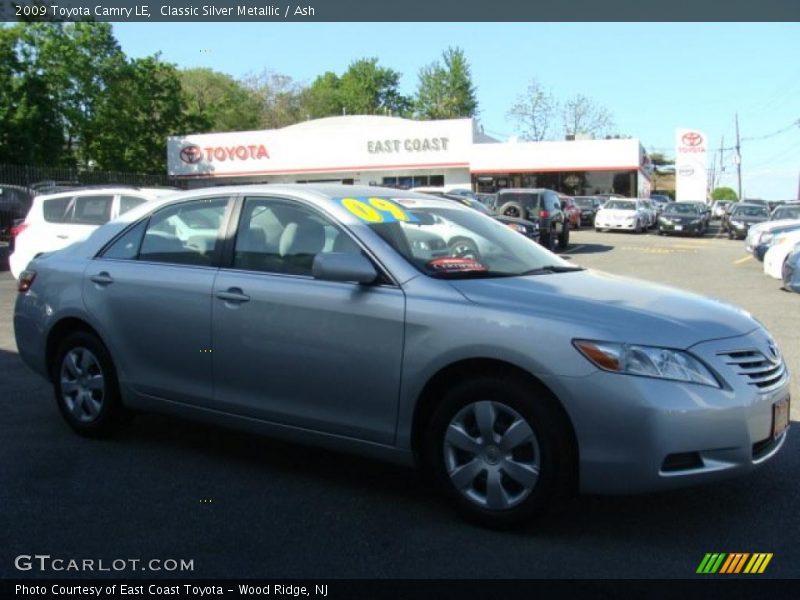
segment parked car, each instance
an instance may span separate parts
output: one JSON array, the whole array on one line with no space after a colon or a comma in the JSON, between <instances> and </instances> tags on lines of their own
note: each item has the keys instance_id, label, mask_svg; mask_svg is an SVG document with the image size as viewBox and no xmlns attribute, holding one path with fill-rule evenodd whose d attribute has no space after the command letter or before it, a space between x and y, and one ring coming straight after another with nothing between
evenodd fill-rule
<instances>
[{"instance_id":1,"label":"parked car","mask_svg":"<svg viewBox=\"0 0 800 600\"><path fill-rule=\"evenodd\" d=\"M538 221L540 232L540 244L551 250L554 249L557 242L559 248L563 250L569 247L570 226L566 214L562 211L558 193L552 190L540 188L508 188L498 192L496 214L506 216L521 218L532 221Z\"/></svg>"},{"instance_id":2,"label":"parked car","mask_svg":"<svg viewBox=\"0 0 800 600\"><path fill-rule=\"evenodd\" d=\"M15 228L14 251L9 258L9 264L12 275L17 278L32 258L41 253L55 251L86 238L101 225L138 205L162 196L176 193L170 189L121 187L116 186L83 188L47 195L36 196L24 221Z\"/></svg>"},{"instance_id":3,"label":"parked car","mask_svg":"<svg viewBox=\"0 0 800 600\"><path fill-rule=\"evenodd\" d=\"M36 192L29 187L9 184L0 184L0 241L7 241L9 244L9 253L13 251L14 239L17 232L16 226L22 221L29 210Z\"/></svg>"},{"instance_id":4,"label":"parked car","mask_svg":"<svg viewBox=\"0 0 800 600\"><path fill-rule=\"evenodd\" d=\"M668 196L656 194L651 194L650 199L656 209L658 216L673 202Z\"/></svg>"},{"instance_id":5,"label":"parked car","mask_svg":"<svg viewBox=\"0 0 800 600\"><path fill-rule=\"evenodd\" d=\"M743 239L746 237L749 227L766 221L770 218L766 205L760 204L750 204L741 202L737 204L725 218L723 222L723 230L727 232L729 239Z\"/></svg>"},{"instance_id":6,"label":"parked car","mask_svg":"<svg viewBox=\"0 0 800 600\"><path fill-rule=\"evenodd\" d=\"M676 202L670 204L661 214L658 221L658 232L660 235L679 234L685 234L697 236L702 236L706 230L706 226L704 216L697 205L693 202Z\"/></svg>"},{"instance_id":7,"label":"parked car","mask_svg":"<svg viewBox=\"0 0 800 600\"><path fill-rule=\"evenodd\" d=\"M707 232L709 228L710 224L711 216L711 209L709 205L703 201L681 201L681 203L692 204L696 207L698 211L701 216L703 223L703 233Z\"/></svg>"},{"instance_id":8,"label":"parked car","mask_svg":"<svg viewBox=\"0 0 800 600\"><path fill-rule=\"evenodd\" d=\"M575 196L574 200L581 212L581 224L592 226L594 225L595 216L601 205L603 204L604 200L595 196Z\"/></svg>"},{"instance_id":9,"label":"parked car","mask_svg":"<svg viewBox=\"0 0 800 600\"><path fill-rule=\"evenodd\" d=\"M640 198L638 199L643 206L649 218L647 229L657 226L657 220L658 212L656 207L654 203L650 200L646 198Z\"/></svg>"},{"instance_id":10,"label":"parked car","mask_svg":"<svg viewBox=\"0 0 800 600\"><path fill-rule=\"evenodd\" d=\"M772 213L769 220L752 226L748 230L745 240L745 250L748 252L754 252L755 247L770 240L776 233L780 233L786 228L792 229L795 225L800 226L800 208L795 219L790 216L795 213L786 212L779 213L777 210ZM774 219L775 216L785 215L789 215L789 218Z\"/></svg>"},{"instance_id":11,"label":"parked car","mask_svg":"<svg viewBox=\"0 0 800 600\"><path fill-rule=\"evenodd\" d=\"M649 226L652 217L649 211L639 199L609 199L597 213L595 219L595 230L629 230L638 233L644 232Z\"/></svg>"},{"instance_id":12,"label":"parked car","mask_svg":"<svg viewBox=\"0 0 800 600\"><path fill-rule=\"evenodd\" d=\"M720 219L724 216L726 208L734 203L734 201L728 200L718 200L713 202L711 210L711 219Z\"/></svg>"},{"instance_id":13,"label":"parked car","mask_svg":"<svg viewBox=\"0 0 800 600\"><path fill-rule=\"evenodd\" d=\"M489 193L477 193L476 196L477 200L483 204L493 212L495 211L496 205L497 195Z\"/></svg>"},{"instance_id":14,"label":"parked car","mask_svg":"<svg viewBox=\"0 0 800 600\"><path fill-rule=\"evenodd\" d=\"M559 198L561 202L561 209L566 214L571 229L580 229L581 221L581 210L576 203L573 197L562 194L560 193Z\"/></svg>"},{"instance_id":15,"label":"parked car","mask_svg":"<svg viewBox=\"0 0 800 600\"><path fill-rule=\"evenodd\" d=\"M20 278L14 313L15 339L21 359L53 384L57 406L68 425L83 436L112 435L134 411L160 411L424 468L455 507L472 519L491 526L510 526L541 515L576 489L591 493L631 493L670 489L749 473L775 456L787 441L790 378L778 348L763 326L744 311L685 291L583 269L556 256L486 216L455 203L403 191L354 186L277 184L199 189L136 207L69 248L34 258ZM415 241L443 218L498 249L478 260L449 256L434 259ZM186 241L169 232L174 217L195 229ZM206 233L209 222L220 224L211 239Z\"/></svg>"},{"instance_id":16,"label":"parked car","mask_svg":"<svg viewBox=\"0 0 800 600\"><path fill-rule=\"evenodd\" d=\"M789 291L800 293L800 243L796 243L784 262L782 270L783 288Z\"/></svg>"},{"instance_id":17,"label":"parked car","mask_svg":"<svg viewBox=\"0 0 800 600\"><path fill-rule=\"evenodd\" d=\"M783 268L788 256L793 250L795 245L800 242L800 230L794 230L779 234L773 239L770 247L764 255L764 263L763 267L764 273L776 279L782 279L783 275Z\"/></svg>"},{"instance_id":18,"label":"parked car","mask_svg":"<svg viewBox=\"0 0 800 600\"><path fill-rule=\"evenodd\" d=\"M540 231L538 222L499 215L495 215L495 219L528 238L539 243Z\"/></svg>"},{"instance_id":19,"label":"parked car","mask_svg":"<svg viewBox=\"0 0 800 600\"><path fill-rule=\"evenodd\" d=\"M782 234L789 233L800 230L800 220L795 221L782 221L782 225L765 232L759 234L758 239L750 251L759 262L763 262L766 253L775 243L781 239Z\"/></svg>"}]
</instances>

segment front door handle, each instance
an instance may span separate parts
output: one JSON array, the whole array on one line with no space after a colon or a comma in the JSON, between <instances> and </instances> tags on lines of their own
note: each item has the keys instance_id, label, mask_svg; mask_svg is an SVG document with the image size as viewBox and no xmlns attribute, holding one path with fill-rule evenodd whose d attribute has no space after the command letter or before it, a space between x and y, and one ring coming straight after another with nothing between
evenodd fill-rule
<instances>
[{"instance_id":1,"label":"front door handle","mask_svg":"<svg viewBox=\"0 0 800 600\"><path fill-rule=\"evenodd\" d=\"M68 239L69 239L69 235L66 235L60 234L56 236L59 239L63 239L61 240Z\"/></svg>"},{"instance_id":2,"label":"front door handle","mask_svg":"<svg viewBox=\"0 0 800 600\"><path fill-rule=\"evenodd\" d=\"M99 285L103 286L111 284L115 281L113 279L106 271L99 273L90 277L91 281Z\"/></svg>"},{"instance_id":3,"label":"front door handle","mask_svg":"<svg viewBox=\"0 0 800 600\"><path fill-rule=\"evenodd\" d=\"M241 303L246 302L250 300L250 296L244 294L240 288L229 288L228 290L224 291L217 292L216 297L227 302L237 303Z\"/></svg>"}]
</instances>

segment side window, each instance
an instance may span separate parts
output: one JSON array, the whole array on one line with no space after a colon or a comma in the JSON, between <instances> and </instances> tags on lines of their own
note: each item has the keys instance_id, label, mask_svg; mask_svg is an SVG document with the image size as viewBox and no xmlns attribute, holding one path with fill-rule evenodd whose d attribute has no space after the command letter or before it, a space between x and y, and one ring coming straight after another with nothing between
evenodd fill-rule
<instances>
[{"instance_id":1,"label":"side window","mask_svg":"<svg viewBox=\"0 0 800 600\"><path fill-rule=\"evenodd\" d=\"M143 198L132 196L124 196L124 195L120 197L120 202L119 215L123 214L135 207L147 201Z\"/></svg>"},{"instance_id":2,"label":"side window","mask_svg":"<svg viewBox=\"0 0 800 600\"><path fill-rule=\"evenodd\" d=\"M61 198L55 198L43 201L42 207L44 220L50 223L63 223L68 221L72 198L70 197L63 197Z\"/></svg>"},{"instance_id":3,"label":"side window","mask_svg":"<svg viewBox=\"0 0 800 600\"><path fill-rule=\"evenodd\" d=\"M149 221L139 253L139 260L201 266L211 265L217 245L220 226L222 222L228 202L228 198L208 198L189 201L167 207L153 214Z\"/></svg>"},{"instance_id":4,"label":"side window","mask_svg":"<svg viewBox=\"0 0 800 600\"><path fill-rule=\"evenodd\" d=\"M73 211L69 222L79 224L100 225L104 224L110 220L113 195L104 196L80 196L75 198Z\"/></svg>"},{"instance_id":5,"label":"side window","mask_svg":"<svg viewBox=\"0 0 800 600\"><path fill-rule=\"evenodd\" d=\"M285 274L310 276L314 258L317 254L331 252L360 253L361 249L343 230L325 217L302 205L278 199L256 198L246 198L236 237L233 268L240 269Z\"/></svg>"},{"instance_id":6,"label":"side window","mask_svg":"<svg viewBox=\"0 0 800 600\"><path fill-rule=\"evenodd\" d=\"M144 220L133 227L126 232L109 246L106 249L102 254L103 258L126 260L135 260L138 254L144 232L149 221Z\"/></svg>"}]
</instances>

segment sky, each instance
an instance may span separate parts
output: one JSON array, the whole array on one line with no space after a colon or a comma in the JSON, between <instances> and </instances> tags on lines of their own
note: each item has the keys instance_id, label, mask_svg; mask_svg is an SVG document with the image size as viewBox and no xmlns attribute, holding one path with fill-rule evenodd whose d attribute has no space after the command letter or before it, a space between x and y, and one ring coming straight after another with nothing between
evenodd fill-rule
<instances>
[{"instance_id":1,"label":"sky","mask_svg":"<svg viewBox=\"0 0 800 600\"><path fill-rule=\"evenodd\" d=\"M287 75L306 85L325 70L341 74L354 59L377 56L381 65L401 72L401 92L410 95L415 92L420 68L440 58L448 46L462 47L470 64L479 103L479 119L486 132L502 140L519 133L506 113L533 77L563 100L579 93L591 98L611 111L620 134L638 138L646 149L674 156L675 129L686 127L704 132L712 149L735 145L735 114L739 114L744 198L795 199L800 191L800 23L256 23L116 23L113 30L125 53L134 58L161 52L162 58L181 67L207 67L239 78L268 70ZM724 171L718 184L737 188L734 152L724 151Z\"/></svg>"}]
</instances>

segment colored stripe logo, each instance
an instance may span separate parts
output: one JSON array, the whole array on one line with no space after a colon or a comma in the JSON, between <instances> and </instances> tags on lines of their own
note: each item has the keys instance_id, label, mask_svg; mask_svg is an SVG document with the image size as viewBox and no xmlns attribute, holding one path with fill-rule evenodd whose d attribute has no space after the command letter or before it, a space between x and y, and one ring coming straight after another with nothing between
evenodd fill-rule
<instances>
[{"instance_id":1,"label":"colored stripe logo","mask_svg":"<svg viewBox=\"0 0 800 600\"><path fill-rule=\"evenodd\" d=\"M773 556L773 553L706 553L696 571L699 574L759 574L764 573Z\"/></svg>"}]
</instances>

